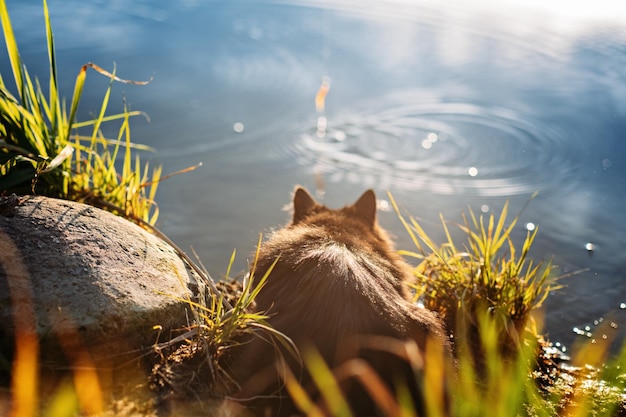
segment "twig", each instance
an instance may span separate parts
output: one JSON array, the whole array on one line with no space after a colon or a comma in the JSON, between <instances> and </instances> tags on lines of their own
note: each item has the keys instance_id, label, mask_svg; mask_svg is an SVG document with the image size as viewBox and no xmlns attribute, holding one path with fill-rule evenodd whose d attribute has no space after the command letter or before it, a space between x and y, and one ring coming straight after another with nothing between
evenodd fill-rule
<instances>
[{"instance_id":1,"label":"twig","mask_svg":"<svg viewBox=\"0 0 626 417\"><path fill-rule=\"evenodd\" d=\"M178 336L168 341L156 344L153 347L160 350L166 347L168 347L176 343L181 342L194 336L198 334L199 330L199 327L194 327L194 328L181 335Z\"/></svg>"}]
</instances>

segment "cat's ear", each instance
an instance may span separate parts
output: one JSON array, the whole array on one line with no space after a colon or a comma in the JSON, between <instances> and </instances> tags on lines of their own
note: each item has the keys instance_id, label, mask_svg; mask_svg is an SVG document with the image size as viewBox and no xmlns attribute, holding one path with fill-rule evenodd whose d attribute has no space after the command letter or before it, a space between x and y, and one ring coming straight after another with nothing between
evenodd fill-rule
<instances>
[{"instance_id":1,"label":"cat's ear","mask_svg":"<svg viewBox=\"0 0 626 417\"><path fill-rule=\"evenodd\" d=\"M302 187L298 186L295 191L293 199L293 223L297 223L309 213L317 204L313 197Z\"/></svg>"},{"instance_id":2,"label":"cat's ear","mask_svg":"<svg viewBox=\"0 0 626 417\"><path fill-rule=\"evenodd\" d=\"M357 201L353 206L356 212L357 216L366 222L369 226L373 227L376 221L376 197L374 191L370 189L365 192Z\"/></svg>"}]
</instances>

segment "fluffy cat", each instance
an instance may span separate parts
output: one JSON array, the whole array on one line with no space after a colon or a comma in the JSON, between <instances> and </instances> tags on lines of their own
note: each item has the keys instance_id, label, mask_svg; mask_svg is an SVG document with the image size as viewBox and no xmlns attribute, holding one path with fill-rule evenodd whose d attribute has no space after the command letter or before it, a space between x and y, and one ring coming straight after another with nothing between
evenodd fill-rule
<instances>
[{"instance_id":1,"label":"fluffy cat","mask_svg":"<svg viewBox=\"0 0 626 417\"><path fill-rule=\"evenodd\" d=\"M356 377L365 362L378 374L393 394L399 383L408 389L418 412L423 412L424 400L422 396L424 357L427 343L441 352L441 357L451 357L450 344L440 320L434 313L413 304L407 283L412 277L411 267L397 254L389 237L376 221L376 198L373 190L368 190L352 205L334 210L320 204L303 188L297 186L293 199L293 219L287 226L275 232L262 244L254 275L258 280L273 266L266 283L256 299L256 311L268 313L270 325L290 338L301 352L314 348L340 379L342 392L354 414L359 416L376 415L381 412ZM234 374L241 387L238 399L260 415L286 416L298 413L286 392L277 363L287 366L314 400L325 406L303 363L270 342L267 334L254 334L242 343ZM413 362L407 361L406 352L413 352Z\"/></svg>"}]
</instances>

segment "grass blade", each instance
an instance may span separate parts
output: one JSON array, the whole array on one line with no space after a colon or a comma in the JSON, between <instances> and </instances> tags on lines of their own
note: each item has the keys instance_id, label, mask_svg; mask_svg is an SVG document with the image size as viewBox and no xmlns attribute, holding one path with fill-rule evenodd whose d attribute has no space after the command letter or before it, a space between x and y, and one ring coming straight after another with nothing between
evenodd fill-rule
<instances>
[{"instance_id":1,"label":"grass blade","mask_svg":"<svg viewBox=\"0 0 626 417\"><path fill-rule=\"evenodd\" d=\"M58 95L58 84L56 58L56 54L54 44L54 39L47 1L48 0L43 0L44 14L48 51L50 75L49 86L49 99L51 111L49 113L50 117L51 131L58 133L58 123L62 120L60 101Z\"/></svg>"},{"instance_id":2,"label":"grass blade","mask_svg":"<svg viewBox=\"0 0 626 417\"><path fill-rule=\"evenodd\" d=\"M23 97L22 93L23 91L23 72L22 63L9 16L5 0L0 0L0 20L2 24L5 41L17 89L21 97Z\"/></svg>"},{"instance_id":3,"label":"grass blade","mask_svg":"<svg viewBox=\"0 0 626 417\"><path fill-rule=\"evenodd\" d=\"M64 132L59 131L60 136L67 142L71 141L70 140L70 135L72 127L73 122L75 118L78 106L83 90L86 77L87 66L83 65L76 78L75 84L70 111L70 115L68 120L66 126L64 126Z\"/></svg>"}]
</instances>

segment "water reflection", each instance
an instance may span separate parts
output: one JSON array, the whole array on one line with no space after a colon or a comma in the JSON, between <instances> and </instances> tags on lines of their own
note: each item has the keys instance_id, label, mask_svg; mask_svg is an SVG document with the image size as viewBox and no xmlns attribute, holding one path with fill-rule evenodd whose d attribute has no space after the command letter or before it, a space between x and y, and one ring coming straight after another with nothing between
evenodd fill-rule
<instances>
[{"instance_id":1,"label":"water reflection","mask_svg":"<svg viewBox=\"0 0 626 417\"><path fill-rule=\"evenodd\" d=\"M382 108L362 109L331 118L319 117L315 126L294 143L301 163L305 166L315 165L316 171L324 173L337 182L355 174L383 178L389 183L373 185L379 188L393 187L434 192L440 194L473 194L487 196L501 196L530 193L556 186L578 172L580 168L577 156L581 153L575 138L567 135L560 129L543 123L532 115L510 109L466 103L451 102L443 97L433 101L433 95L418 91L378 101L383 102Z\"/></svg>"}]
</instances>

